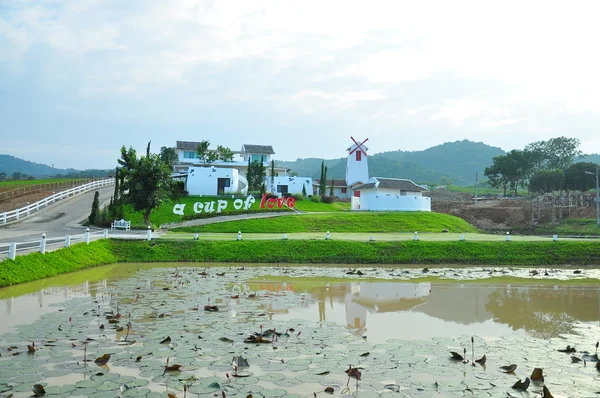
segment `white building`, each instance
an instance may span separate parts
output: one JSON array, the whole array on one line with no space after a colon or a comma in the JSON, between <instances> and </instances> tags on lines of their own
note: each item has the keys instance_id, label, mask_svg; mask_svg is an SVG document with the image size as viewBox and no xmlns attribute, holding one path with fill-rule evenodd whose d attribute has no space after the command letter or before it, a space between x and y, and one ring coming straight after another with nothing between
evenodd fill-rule
<instances>
[{"instance_id":1,"label":"white building","mask_svg":"<svg viewBox=\"0 0 600 398\"><path fill-rule=\"evenodd\" d=\"M283 194L301 194L303 185L308 193L312 193L312 179L307 177L288 177L286 168L274 167L275 183L271 188L271 161L275 153L271 145L258 145L244 144L240 151L233 151L234 157L231 161L218 160L209 164L204 164L198 159L197 150L200 142L176 141L176 151L178 158L173 167L174 171L174 177L185 179L185 188L190 195L244 194L248 194L248 182L246 178L248 170L248 162L262 161L266 171L265 185L270 192ZM216 152L214 148L208 151Z\"/></svg>"},{"instance_id":2,"label":"white building","mask_svg":"<svg viewBox=\"0 0 600 398\"><path fill-rule=\"evenodd\" d=\"M395 179L389 178L373 177L365 184L359 185L354 189L360 193L352 198L352 210L385 211L431 211L431 198L422 196L422 192L427 191L427 189L407 179Z\"/></svg>"}]
</instances>

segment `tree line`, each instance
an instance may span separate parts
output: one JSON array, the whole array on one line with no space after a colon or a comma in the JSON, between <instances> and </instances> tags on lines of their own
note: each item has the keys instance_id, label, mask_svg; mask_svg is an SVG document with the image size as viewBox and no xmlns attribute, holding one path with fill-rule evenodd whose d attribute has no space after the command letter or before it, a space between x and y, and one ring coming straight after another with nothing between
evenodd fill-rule
<instances>
[{"instance_id":1,"label":"tree line","mask_svg":"<svg viewBox=\"0 0 600 398\"><path fill-rule=\"evenodd\" d=\"M544 141L537 141L529 144L522 150L513 149L505 155L493 157L493 164L485 169L484 174L489 180L489 184L496 188L503 189L505 197L508 190L514 191L516 196L518 188L527 188L530 192L537 193L570 190L586 191L595 187L595 180L585 172L595 172L597 165L590 162L584 162L572 163L577 158L583 156L579 139L563 137L562 136Z\"/></svg>"}]
</instances>

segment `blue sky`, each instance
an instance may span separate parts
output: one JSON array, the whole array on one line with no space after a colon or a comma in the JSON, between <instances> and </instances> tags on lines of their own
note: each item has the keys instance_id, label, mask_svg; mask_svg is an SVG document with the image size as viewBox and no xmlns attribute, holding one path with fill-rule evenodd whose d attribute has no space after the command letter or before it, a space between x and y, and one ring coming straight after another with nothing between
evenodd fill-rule
<instances>
[{"instance_id":1,"label":"blue sky","mask_svg":"<svg viewBox=\"0 0 600 398\"><path fill-rule=\"evenodd\" d=\"M142 152L150 139L154 150L175 144L175 140L210 140L212 144L239 149L243 143L274 145L277 159L288 160L307 157L332 158L344 156L352 135L358 139L369 138L370 153L393 150L419 150L449 141L471 139L506 149L521 148L527 143L563 135L580 139L584 153L600 153L600 60L596 41L600 34L600 26L595 20L600 8L595 2L504 1L494 4L478 1L324 1L77 0L0 0L0 152L63 168L113 168L121 145L132 146Z\"/></svg>"}]
</instances>

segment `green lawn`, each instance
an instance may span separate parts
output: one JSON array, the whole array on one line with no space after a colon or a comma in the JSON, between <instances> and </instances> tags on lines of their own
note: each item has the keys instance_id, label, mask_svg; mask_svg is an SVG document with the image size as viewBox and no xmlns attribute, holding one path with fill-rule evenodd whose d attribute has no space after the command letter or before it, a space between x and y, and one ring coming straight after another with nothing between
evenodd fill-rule
<instances>
[{"instance_id":1,"label":"green lawn","mask_svg":"<svg viewBox=\"0 0 600 398\"><path fill-rule=\"evenodd\" d=\"M61 178L55 178L51 179L50 178L46 179L25 180L9 181L4 181L0 182L0 191L10 190L24 187L32 185L36 185L52 183L59 183L72 182L78 185L89 182L91 179L83 179Z\"/></svg>"},{"instance_id":2,"label":"green lawn","mask_svg":"<svg viewBox=\"0 0 600 398\"><path fill-rule=\"evenodd\" d=\"M308 199L306 199L301 201L297 201L295 206L297 210L305 212L329 212L350 211L350 202L335 202L330 204L324 203L316 203Z\"/></svg>"},{"instance_id":3,"label":"green lawn","mask_svg":"<svg viewBox=\"0 0 600 398\"><path fill-rule=\"evenodd\" d=\"M172 199L165 202L160 206L152 211L150 217L151 225L158 226L165 224L203 218L208 218L223 215L258 213L278 211L283 211L287 212L292 211L284 205L281 210L277 209L260 209L260 198L257 198L248 210L235 210L233 205L234 199L230 196L185 196L178 199ZM334 212L338 211L349 210L351 204L347 203L334 202L333 204L315 203L307 199L296 202L296 208L301 211L310 212ZM132 206L126 204L124 218L131 222L134 229L140 228L145 229L142 212L135 212ZM209 214L203 209L201 213L195 214L193 205L197 202L205 203L214 201L215 211ZM185 204L184 211L184 215L178 215L173 213L173 209L176 204ZM223 200L227 201L227 208L220 213L216 212L218 200ZM240 197L241 200L245 201L246 197Z\"/></svg>"},{"instance_id":4,"label":"green lawn","mask_svg":"<svg viewBox=\"0 0 600 398\"><path fill-rule=\"evenodd\" d=\"M549 225L540 227L536 229L536 233L549 235L553 234L575 236L596 236L600 235L600 229L597 225L597 221L595 218L591 219L563 219L559 225L553 226Z\"/></svg>"},{"instance_id":5,"label":"green lawn","mask_svg":"<svg viewBox=\"0 0 600 398\"><path fill-rule=\"evenodd\" d=\"M476 228L460 218L444 214L428 212L338 212L336 213L321 213L301 214L264 219L254 219L233 221L204 225L205 226L173 228L173 232L200 232L235 233L239 231L253 233L287 233L310 232L360 232L364 233L377 232L441 232L444 228L451 232L477 232Z\"/></svg>"}]
</instances>

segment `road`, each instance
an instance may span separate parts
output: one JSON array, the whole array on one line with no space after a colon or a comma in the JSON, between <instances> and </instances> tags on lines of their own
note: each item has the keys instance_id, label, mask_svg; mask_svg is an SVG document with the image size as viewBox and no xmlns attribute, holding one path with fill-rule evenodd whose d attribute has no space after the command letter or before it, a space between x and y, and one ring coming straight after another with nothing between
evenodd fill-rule
<instances>
[{"instance_id":1,"label":"road","mask_svg":"<svg viewBox=\"0 0 600 398\"><path fill-rule=\"evenodd\" d=\"M95 191L91 191L72 198L52 204L45 209L26 218L19 222L0 227L0 243L19 242L23 242L35 240L39 240L42 233L46 233L47 239L63 237L68 234L70 235L81 234L85 232L85 227L81 225L89 215ZM111 196L114 191L114 186L110 186L98 189L100 196L100 207L109 202ZM100 229L97 228L90 228L91 231Z\"/></svg>"}]
</instances>

